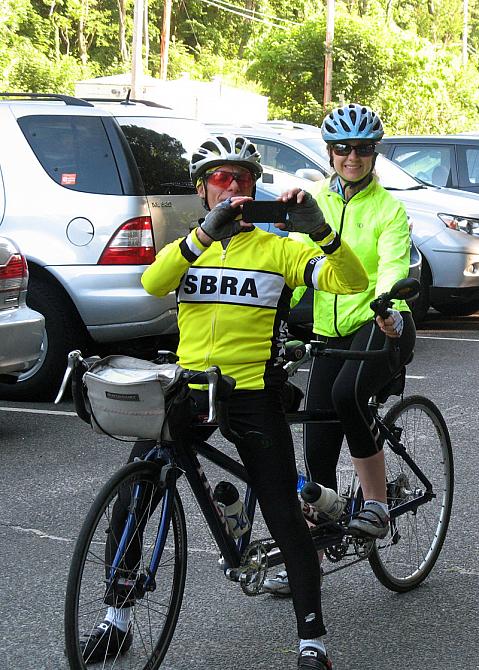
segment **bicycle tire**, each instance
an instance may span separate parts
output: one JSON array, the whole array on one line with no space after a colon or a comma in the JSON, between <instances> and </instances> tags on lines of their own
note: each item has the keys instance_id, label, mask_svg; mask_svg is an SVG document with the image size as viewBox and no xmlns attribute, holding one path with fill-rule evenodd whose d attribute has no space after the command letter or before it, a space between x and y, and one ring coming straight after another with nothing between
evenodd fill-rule
<instances>
[{"instance_id":1,"label":"bicycle tire","mask_svg":"<svg viewBox=\"0 0 479 670\"><path fill-rule=\"evenodd\" d=\"M144 526L142 541L135 545L136 530L122 557L118 573L124 572L125 556L132 547L136 557L140 546L139 560L133 573L137 576L145 576L160 524L164 498L158 486L160 467L155 463L136 462L124 466L106 483L97 496L84 522L74 550L67 583L65 606L65 650L72 670L85 670L88 665L81 652L79 641L82 634L91 630L103 621L107 606L105 602L105 553L108 537L116 535L111 523L113 504L124 505L125 497L135 484L143 483L144 496L141 500L139 524ZM169 647L179 616L185 586L187 562L187 541L185 515L178 491L174 488L170 527L165 529L168 534L167 541L155 578L154 590L145 593L134 599L131 621L133 636L133 646L123 655L118 655L106 661L106 667L116 670L155 670L159 667ZM126 525L121 521L121 529ZM110 598L119 596L110 594Z\"/></svg>"},{"instance_id":2,"label":"bicycle tire","mask_svg":"<svg viewBox=\"0 0 479 670\"><path fill-rule=\"evenodd\" d=\"M391 407L384 418L384 424L389 428L396 426L402 428L401 442L431 483L436 496L413 511L406 512L395 518L385 539L376 541L368 559L375 575L384 586L395 592L406 592L418 586L429 574L434 566L441 551L446 535L451 513L454 485L454 469L451 442L446 423L439 410L433 402L423 396L411 396L401 400ZM396 455L385 443L386 470L388 485L388 501L390 508L415 497L425 490L424 484L419 480L402 458Z\"/></svg>"}]
</instances>

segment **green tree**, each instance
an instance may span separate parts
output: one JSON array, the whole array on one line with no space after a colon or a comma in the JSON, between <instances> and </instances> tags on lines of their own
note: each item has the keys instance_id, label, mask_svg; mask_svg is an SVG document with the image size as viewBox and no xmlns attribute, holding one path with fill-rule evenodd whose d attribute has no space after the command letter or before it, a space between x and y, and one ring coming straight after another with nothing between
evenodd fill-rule
<instances>
[{"instance_id":1,"label":"green tree","mask_svg":"<svg viewBox=\"0 0 479 670\"><path fill-rule=\"evenodd\" d=\"M467 69L461 68L457 53L441 47L434 47L431 43L412 34L370 19L365 22L356 17L339 15L336 22L333 58L333 104L340 102L358 101L372 106L382 113L388 132L435 132L466 129L472 125L479 110L479 74L472 64ZM306 24L286 34L272 32L256 51L256 59L247 74L259 81L272 102L270 114L319 125L324 116L323 99L325 26L323 18Z\"/></svg>"}]
</instances>

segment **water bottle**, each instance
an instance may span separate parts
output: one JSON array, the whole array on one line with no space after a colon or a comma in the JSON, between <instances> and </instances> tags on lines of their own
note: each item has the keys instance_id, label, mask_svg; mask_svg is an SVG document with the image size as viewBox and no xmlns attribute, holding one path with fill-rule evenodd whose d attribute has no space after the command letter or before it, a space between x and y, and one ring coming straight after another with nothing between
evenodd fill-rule
<instances>
[{"instance_id":1,"label":"water bottle","mask_svg":"<svg viewBox=\"0 0 479 670\"><path fill-rule=\"evenodd\" d=\"M303 488L308 481L308 480L307 476L303 473L302 472L298 472L297 489L297 493L300 494Z\"/></svg>"},{"instance_id":2,"label":"water bottle","mask_svg":"<svg viewBox=\"0 0 479 670\"><path fill-rule=\"evenodd\" d=\"M239 496L238 490L232 483L225 481L220 481L216 486L214 490L213 497L222 511L226 519L232 535L236 538L240 537L249 530L251 526L245 510L244 505Z\"/></svg>"},{"instance_id":3,"label":"water bottle","mask_svg":"<svg viewBox=\"0 0 479 670\"><path fill-rule=\"evenodd\" d=\"M317 511L322 513L334 521L338 520L344 510L348 499L331 489L314 482L307 482L303 487L300 494L302 499Z\"/></svg>"}]
</instances>

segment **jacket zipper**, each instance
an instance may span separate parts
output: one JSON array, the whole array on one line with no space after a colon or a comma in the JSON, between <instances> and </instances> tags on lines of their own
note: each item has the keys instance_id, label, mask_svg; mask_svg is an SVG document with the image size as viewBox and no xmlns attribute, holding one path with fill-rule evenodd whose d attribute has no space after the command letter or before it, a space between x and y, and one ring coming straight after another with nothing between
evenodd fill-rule
<instances>
[{"instance_id":1,"label":"jacket zipper","mask_svg":"<svg viewBox=\"0 0 479 670\"><path fill-rule=\"evenodd\" d=\"M216 304L215 311L214 315L211 321L211 345L209 354L206 356L205 361L207 366L209 365L210 359L211 354L213 351L215 340L215 334L217 318L217 314L219 307L220 295L219 293L218 301ZM221 270L219 276L219 284L220 286L224 269L225 260L226 258L227 248L223 248L220 258L221 266Z\"/></svg>"},{"instance_id":2,"label":"jacket zipper","mask_svg":"<svg viewBox=\"0 0 479 670\"><path fill-rule=\"evenodd\" d=\"M339 337L343 337L338 328L338 297L337 293L334 298L334 305L333 309L334 321L334 328L338 336ZM341 216L341 220L339 229L338 234L340 241L344 224L345 213L347 202L344 202L344 204Z\"/></svg>"}]
</instances>

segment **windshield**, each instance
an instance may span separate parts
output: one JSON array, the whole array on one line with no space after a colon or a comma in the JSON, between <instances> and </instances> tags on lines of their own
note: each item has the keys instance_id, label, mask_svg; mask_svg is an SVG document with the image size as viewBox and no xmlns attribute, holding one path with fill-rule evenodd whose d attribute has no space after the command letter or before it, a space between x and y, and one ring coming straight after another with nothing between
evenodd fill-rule
<instances>
[{"instance_id":1,"label":"windshield","mask_svg":"<svg viewBox=\"0 0 479 670\"><path fill-rule=\"evenodd\" d=\"M414 178L393 162L381 155L378 155L376 163L376 169L381 185L387 189L402 190L422 188L422 183Z\"/></svg>"},{"instance_id":2,"label":"windshield","mask_svg":"<svg viewBox=\"0 0 479 670\"><path fill-rule=\"evenodd\" d=\"M166 195L180 195L197 193L189 174L189 160L193 152L206 135L206 131L200 124L188 119L176 119L161 117L126 117L117 118L129 143L138 166L145 188L147 195L156 195L160 192Z\"/></svg>"},{"instance_id":3,"label":"windshield","mask_svg":"<svg viewBox=\"0 0 479 670\"><path fill-rule=\"evenodd\" d=\"M421 182L414 178L393 162L381 155L378 155L375 168L380 182L385 189L400 190L416 189L422 186ZM309 153L314 152L318 164L330 172L329 158L325 143L320 136L304 138L298 141L309 149Z\"/></svg>"}]
</instances>

